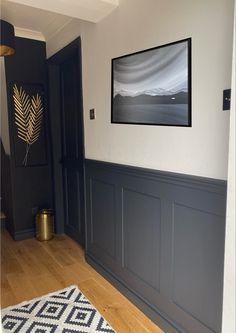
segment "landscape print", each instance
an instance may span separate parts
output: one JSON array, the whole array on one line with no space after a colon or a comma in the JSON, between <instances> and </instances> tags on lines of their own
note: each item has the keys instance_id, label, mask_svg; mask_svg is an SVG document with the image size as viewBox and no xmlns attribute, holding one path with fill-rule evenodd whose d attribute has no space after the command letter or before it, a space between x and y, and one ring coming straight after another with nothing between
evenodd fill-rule
<instances>
[{"instance_id":1,"label":"landscape print","mask_svg":"<svg viewBox=\"0 0 236 333\"><path fill-rule=\"evenodd\" d=\"M112 60L112 123L118 123L144 124L161 125L191 126L190 79L189 67L190 51L190 38L182 41L173 43L168 45L113 59Z\"/></svg>"}]
</instances>

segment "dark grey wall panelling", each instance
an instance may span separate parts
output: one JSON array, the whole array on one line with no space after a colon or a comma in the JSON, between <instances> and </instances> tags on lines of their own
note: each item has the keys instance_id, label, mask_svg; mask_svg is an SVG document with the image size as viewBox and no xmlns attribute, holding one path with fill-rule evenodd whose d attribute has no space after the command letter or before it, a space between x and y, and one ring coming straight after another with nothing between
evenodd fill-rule
<instances>
[{"instance_id":1,"label":"dark grey wall panelling","mask_svg":"<svg viewBox=\"0 0 236 333\"><path fill-rule=\"evenodd\" d=\"M51 172L50 147L49 142L47 98L46 52L46 46L45 42L38 41L29 39L16 37L15 41L16 53L12 56L5 58L5 64L7 92L9 123L11 158L10 162L12 203L12 216L13 224L9 230L15 239L21 239L34 236L34 216L31 209L35 207L41 208L46 207L53 207ZM14 115L14 106L12 96L12 86L14 83L32 85L36 87L40 86L44 92L43 101L44 99L44 125L45 145L46 162L43 164L25 167L16 163L16 157L18 152L16 147L14 135L15 130ZM36 149L42 149L36 142L33 147L35 156L41 152ZM6 225L7 229L11 226ZM22 146L25 146L22 140Z\"/></svg>"},{"instance_id":2,"label":"dark grey wall panelling","mask_svg":"<svg viewBox=\"0 0 236 333\"><path fill-rule=\"evenodd\" d=\"M102 162L86 160L86 213L87 223L86 254L87 260L109 279L167 332L198 333L219 333L221 329L224 241L226 197L226 183L223 181L131 167Z\"/></svg>"}]
</instances>

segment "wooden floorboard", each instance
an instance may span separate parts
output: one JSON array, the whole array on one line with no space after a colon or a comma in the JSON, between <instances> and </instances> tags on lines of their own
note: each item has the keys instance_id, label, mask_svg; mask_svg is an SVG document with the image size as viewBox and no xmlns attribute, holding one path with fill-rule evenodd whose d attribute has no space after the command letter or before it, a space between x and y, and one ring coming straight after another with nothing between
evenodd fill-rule
<instances>
[{"instance_id":1,"label":"wooden floorboard","mask_svg":"<svg viewBox=\"0 0 236 333\"><path fill-rule=\"evenodd\" d=\"M39 242L34 239L19 241L14 241L6 231L2 229L1 234L1 307L4 308L10 305L16 304L72 285L77 285L84 294L93 304L118 333L163 333L163 331L159 328L139 310L126 298L98 273L85 261L84 254L84 250L75 242L66 235L58 236L48 242Z\"/></svg>"}]
</instances>

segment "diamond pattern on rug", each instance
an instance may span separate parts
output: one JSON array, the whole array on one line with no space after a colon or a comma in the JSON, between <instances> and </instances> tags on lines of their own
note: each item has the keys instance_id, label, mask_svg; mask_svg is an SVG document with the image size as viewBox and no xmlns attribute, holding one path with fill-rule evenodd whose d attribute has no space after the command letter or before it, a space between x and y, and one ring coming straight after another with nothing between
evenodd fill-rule
<instances>
[{"instance_id":1,"label":"diamond pattern on rug","mask_svg":"<svg viewBox=\"0 0 236 333\"><path fill-rule=\"evenodd\" d=\"M20 308L19 308L15 311L19 312L28 313L30 314L38 304L39 302L39 301L32 304L30 303L25 305Z\"/></svg>"},{"instance_id":2,"label":"diamond pattern on rug","mask_svg":"<svg viewBox=\"0 0 236 333\"><path fill-rule=\"evenodd\" d=\"M61 292L54 296L54 298L58 298L67 299L69 300L72 296L75 291L74 289L70 290L66 290Z\"/></svg>"},{"instance_id":3,"label":"diamond pattern on rug","mask_svg":"<svg viewBox=\"0 0 236 333\"><path fill-rule=\"evenodd\" d=\"M56 332L56 330L58 326L54 324L50 324L37 322L34 322L27 330L25 333L52 333Z\"/></svg>"},{"instance_id":4,"label":"diamond pattern on rug","mask_svg":"<svg viewBox=\"0 0 236 333\"><path fill-rule=\"evenodd\" d=\"M63 329L62 333L87 333L85 331L77 330L71 329L73 330L69 329Z\"/></svg>"},{"instance_id":5,"label":"diamond pattern on rug","mask_svg":"<svg viewBox=\"0 0 236 333\"><path fill-rule=\"evenodd\" d=\"M78 296L76 297L75 302L81 303L84 304L90 304L90 303L86 297L80 292Z\"/></svg>"},{"instance_id":6,"label":"diamond pattern on rug","mask_svg":"<svg viewBox=\"0 0 236 333\"><path fill-rule=\"evenodd\" d=\"M7 315L6 313L6 315L2 317L2 326L3 332L9 333L12 332L20 332L20 330L26 322L27 320L27 318L21 318L17 316Z\"/></svg>"},{"instance_id":7,"label":"diamond pattern on rug","mask_svg":"<svg viewBox=\"0 0 236 333\"><path fill-rule=\"evenodd\" d=\"M64 321L67 323L75 325L79 325L85 327L90 327L96 313L96 309L77 307L73 307L72 311L70 312L68 318Z\"/></svg>"},{"instance_id":8,"label":"diamond pattern on rug","mask_svg":"<svg viewBox=\"0 0 236 333\"><path fill-rule=\"evenodd\" d=\"M101 317L98 324L97 328L98 332L114 333L112 332L114 332L109 325L104 319L104 318Z\"/></svg>"},{"instance_id":9,"label":"diamond pattern on rug","mask_svg":"<svg viewBox=\"0 0 236 333\"><path fill-rule=\"evenodd\" d=\"M59 320L67 307L67 304L66 304L59 302L46 301L40 309L36 315L36 317L44 318L55 319Z\"/></svg>"},{"instance_id":10,"label":"diamond pattern on rug","mask_svg":"<svg viewBox=\"0 0 236 333\"><path fill-rule=\"evenodd\" d=\"M81 292L76 286L72 286L63 290L52 293L33 300L3 309L1 314L2 316L2 332L5 333L85 333L116 333L95 308Z\"/></svg>"}]
</instances>

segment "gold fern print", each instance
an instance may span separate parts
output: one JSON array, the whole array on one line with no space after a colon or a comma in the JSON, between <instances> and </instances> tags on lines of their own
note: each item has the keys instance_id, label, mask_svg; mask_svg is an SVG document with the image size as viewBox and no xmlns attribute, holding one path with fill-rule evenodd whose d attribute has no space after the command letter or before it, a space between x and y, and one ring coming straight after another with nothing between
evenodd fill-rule
<instances>
[{"instance_id":1,"label":"gold fern print","mask_svg":"<svg viewBox=\"0 0 236 333\"><path fill-rule=\"evenodd\" d=\"M23 165L27 165L29 151L31 146L39 139L40 134L42 125L43 115L43 110L42 97L38 94L30 98L26 93L21 86L18 90L16 83L13 87L13 95L15 114L15 123L17 127L17 133L18 137L26 143L26 151L25 156L23 161Z\"/></svg>"}]
</instances>

